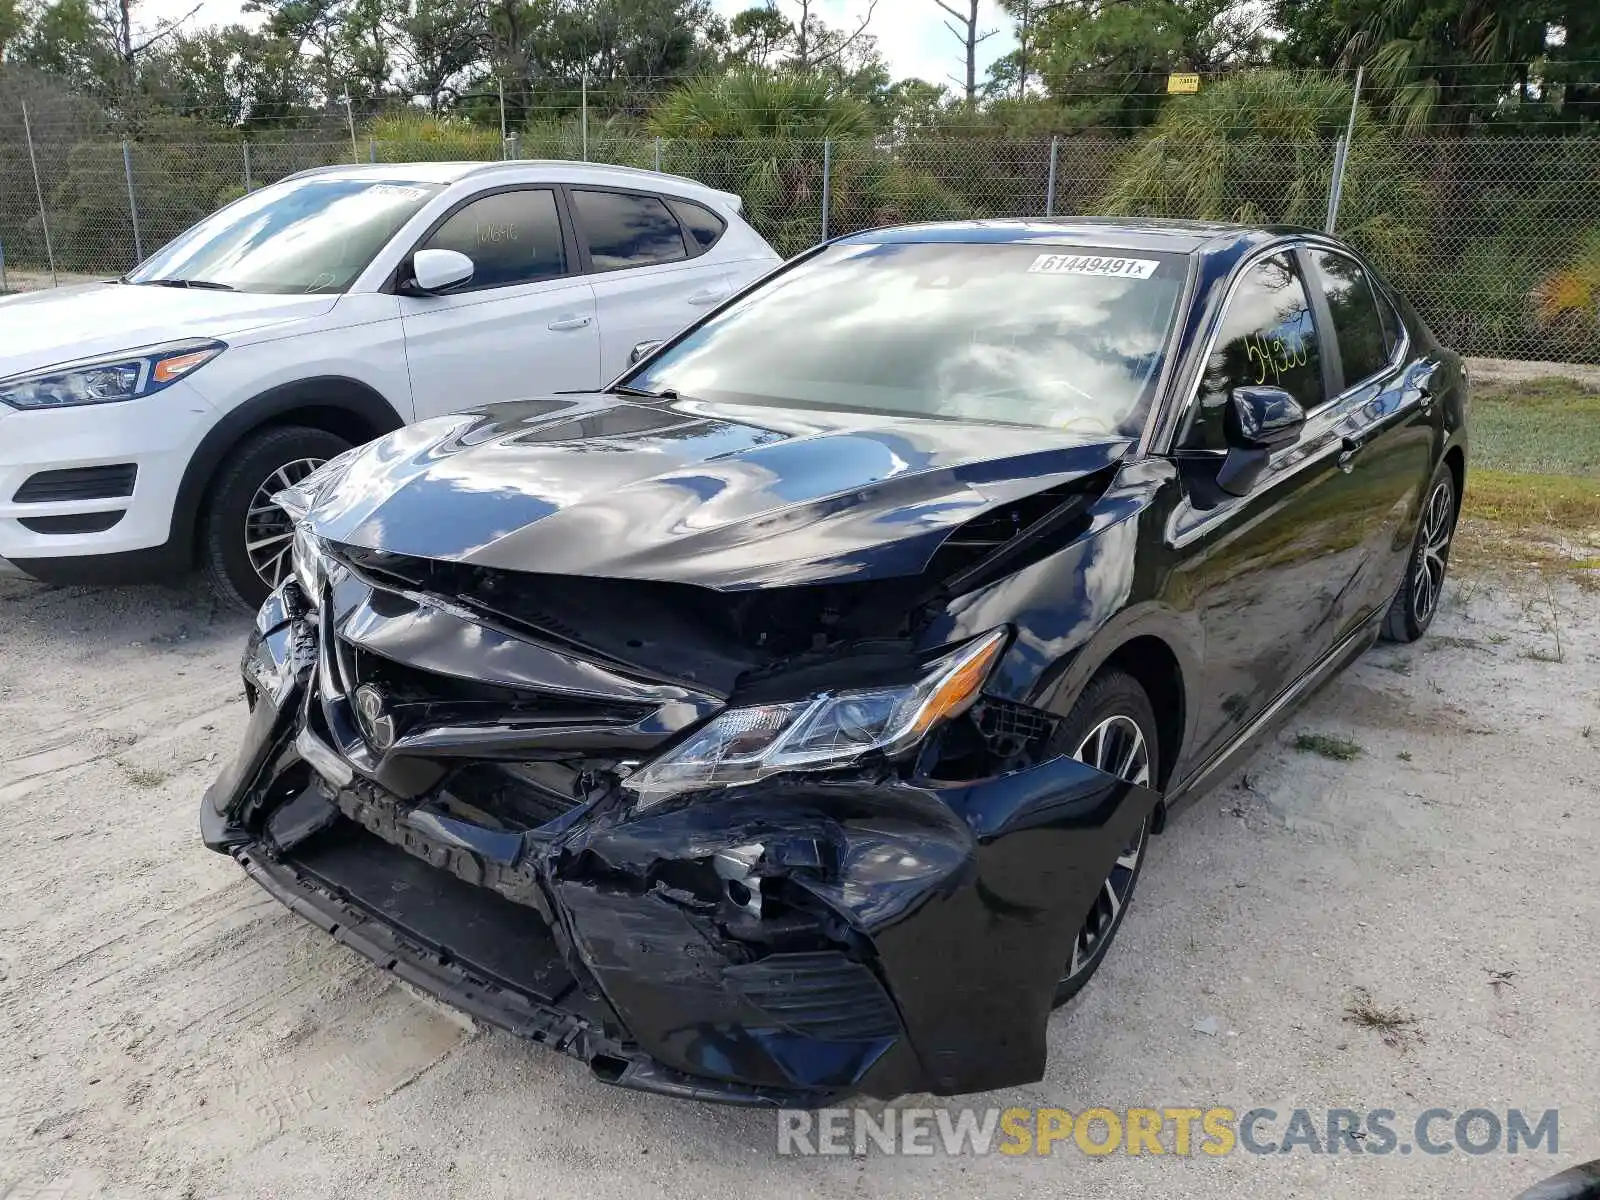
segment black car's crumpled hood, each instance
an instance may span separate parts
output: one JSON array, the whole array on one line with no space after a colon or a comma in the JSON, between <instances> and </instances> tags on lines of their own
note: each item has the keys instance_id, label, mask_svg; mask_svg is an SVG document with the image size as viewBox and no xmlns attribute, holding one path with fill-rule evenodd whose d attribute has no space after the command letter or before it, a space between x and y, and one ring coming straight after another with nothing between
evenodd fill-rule
<instances>
[{"instance_id":1,"label":"black car's crumpled hood","mask_svg":"<svg viewBox=\"0 0 1600 1200\"><path fill-rule=\"evenodd\" d=\"M612 393L535 398L423 421L372 443L353 456L342 478L322 488L308 516L314 533L331 541L386 552L507 570L678 582L733 589L917 574L954 527L997 505L1109 467L1129 450L1131 439L988 424L861 414L718 406L695 401L636 402Z\"/></svg>"}]
</instances>

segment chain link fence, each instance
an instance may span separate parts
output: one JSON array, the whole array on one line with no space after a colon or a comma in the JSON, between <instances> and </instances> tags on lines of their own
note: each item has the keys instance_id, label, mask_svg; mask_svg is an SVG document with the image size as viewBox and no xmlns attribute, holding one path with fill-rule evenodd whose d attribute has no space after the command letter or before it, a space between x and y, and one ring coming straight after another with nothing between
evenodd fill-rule
<instances>
[{"instance_id":1,"label":"chain link fence","mask_svg":"<svg viewBox=\"0 0 1600 1200\"><path fill-rule=\"evenodd\" d=\"M741 195L750 221L781 253L792 254L830 236L891 223L957 218L1102 214L1287 223L1322 228L1328 218L1339 146L1317 139L1213 141L1202 147L1166 144L1159 138L1093 137L1029 140L715 141L557 132L513 137L504 147L495 133L443 143L366 140L196 143L60 141L12 135L0 129L0 290L120 273L223 203L299 170L342 163L514 157L586 159L682 174ZM1372 255L1445 342L1471 355L1591 363L1600 361L1600 137L1402 139L1386 135L1356 139L1345 162L1336 230Z\"/></svg>"}]
</instances>

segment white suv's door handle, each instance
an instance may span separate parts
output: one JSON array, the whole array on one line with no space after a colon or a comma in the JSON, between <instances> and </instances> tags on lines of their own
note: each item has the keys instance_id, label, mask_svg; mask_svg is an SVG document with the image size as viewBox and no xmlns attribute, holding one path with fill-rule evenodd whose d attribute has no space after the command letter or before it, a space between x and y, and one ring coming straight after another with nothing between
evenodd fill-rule
<instances>
[{"instance_id":1,"label":"white suv's door handle","mask_svg":"<svg viewBox=\"0 0 1600 1200\"><path fill-rule=\"evenodd\" d=\"M590 324L591 318L586 315L575 315L559 318L550 322L546 327L552 331L566 331L584 328Z\"/></svg>"},{"instance_id":2,"label":"white suv's door handle","mask_svg":"<svg viewBox=\"0 0 1600 1200\"><path fill-rule=\"evenodd\" d=\"M694 305L707 305L716 303L728 296L728 290L724 288L706 288L687 297L687 302Z\"/></svg>"}]
</instances>

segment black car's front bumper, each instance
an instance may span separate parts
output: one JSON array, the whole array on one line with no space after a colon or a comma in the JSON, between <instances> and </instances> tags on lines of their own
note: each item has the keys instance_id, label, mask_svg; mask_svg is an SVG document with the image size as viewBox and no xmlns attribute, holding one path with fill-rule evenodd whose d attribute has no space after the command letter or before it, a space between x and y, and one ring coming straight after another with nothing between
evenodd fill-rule
<instances>
[{"instance_id":1,"label":"black car's front bumper","mask_svg":"<svg viewBox=\"0 0 1600 1200\"><path fill-rule=\"evenodd\" d=\"M202 835L284 904L396 975L481 1019L584 1059L603 1081L664 1093L740 1103L803 1104L857 1092L887 1097L918 1090L951 1095L1040 1078L1052 995L1077 929L1118 854L1159 798L1064 757L981 782L935 784L888 777L776 779L638 813L617 787L538 829L513 835L448 816L388 791L338 753L318 717L316 628L272 601L263 612L244 664L255 702L244 746L201 802Z\"/></svg>"}]
</instances>

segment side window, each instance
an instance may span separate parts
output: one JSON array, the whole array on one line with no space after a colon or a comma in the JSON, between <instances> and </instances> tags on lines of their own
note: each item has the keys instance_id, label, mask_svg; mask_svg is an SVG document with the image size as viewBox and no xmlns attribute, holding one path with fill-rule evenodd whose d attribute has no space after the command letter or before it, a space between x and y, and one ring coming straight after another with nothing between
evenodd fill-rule
<instances>
[{"instance_id":1,"label":"side window","mask_svg":"<svg viewBox=\"0 0 1600 1200\"><path fill-rule=\"evenodd\" d=\"M426 241L423 248L456 250L474 260L474 274L459 290L474 290L518 284L556 277L566 273L563 240L553 191L547 188L495 193L470 202L446 220Z\"/></svg>"},{"instance_id":2,"label":"side window","mask_svg":"<svg viewBox=\"0 0 1600 1200\"><path fill-rule=\"evenodd\" d=\"M1337 338L1346 386L1355 385L1380 371L1389 358L1389 346L1378 301L1363 269L1355 260L1338 253L1314 250L1313 256L1331 314L1335 334Z\"/></svg>"},{"instance_id":3,"label":"side window","mask_svg":"<svg viewBox=\"0 0 1600 1200\"><path fill-rule=\"evenodd\" d=\"M573 189L571 195L579 227L586 240L594 267L601 271L678 261L688 257L683 234L675 217L660 198L646 195Z\"/></svg>"},{"instance_id":4,"label":"side window","mask_svg":"<svg viewBox=\"0 0 1600 1200\"><path fill-rule=\"evenodd\" d=\"M685 231L686 239L692 254L702 253L714 245L726 228L726 222L709 209L697 203L679 199L668 199L667 204Z\"/></svg>"},{"instance_id":5,"label":"side window","mask_svg":"<svg viewBox=\"0 0 1600 1200\"><path fill-rule=\"evenodd\" d=\"M1225 450L1224 413L1232 388L1265 384L1285 389L1308 411L1324 401L1319 347L1307 294L1288 254L1277 254L1253 265L1239 282L1230 299L1214 349L1206 367L1191 425L1181 445L1188 449Z\"/></svg>"},{"instance_id":6,"label":"side window","mask_svg":"<svg viewBox=\"0 0 1600 1200\"><path fill-rule=\"evenodd\" d=\"M1378 297L1378 304L1385 334L1388 353L1391 356L1397 351L1404 339L1403 327L1394 302L1379 290Z\"/></svg>"}]
</instances>

